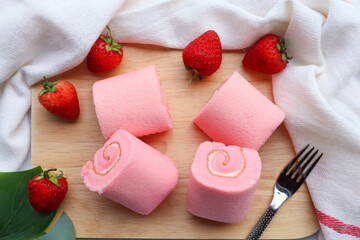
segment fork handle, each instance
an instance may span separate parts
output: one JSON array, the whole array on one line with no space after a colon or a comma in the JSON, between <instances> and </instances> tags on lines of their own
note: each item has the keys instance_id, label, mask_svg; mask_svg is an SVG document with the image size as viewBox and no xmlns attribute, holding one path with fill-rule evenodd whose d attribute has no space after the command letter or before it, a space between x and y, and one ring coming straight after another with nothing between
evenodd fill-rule
<instances>
[{"instance_id":1,"label":"fork handle","mask_svg":"<svg viewBox=\"0 0 360 240\"><path fill-rule=\"evenodd\" d=\"M265 230L268 225L275 215L277 211L270 206L266 211L262 217L260 219L256 225L250 233L245 240L255 240L259 239L262 234Z\"/></svg>"}]
</instances>

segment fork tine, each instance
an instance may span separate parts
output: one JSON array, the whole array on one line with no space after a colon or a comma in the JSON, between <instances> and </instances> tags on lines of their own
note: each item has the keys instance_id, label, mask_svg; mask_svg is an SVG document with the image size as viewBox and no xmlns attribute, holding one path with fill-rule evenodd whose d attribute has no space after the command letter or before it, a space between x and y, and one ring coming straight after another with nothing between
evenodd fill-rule
<instances>
[{"instance_id":1,"label":"fork tine","mask_svg":"<svg viewBox=\"0 0 360 240\"><path fill-rule=\"evenodd\" d=\"M322 153L317 157L319 150L313 151L315 148L313 147L304 154L298 162L296 162L309 146L309 143L305 148L300 151L295 157L284 169L278 178L275 184L273 198L271 203L265 213L260 219L256 225L247 237L246 240L259 239L262 234L282 204L295 193L301 187L304 182L306 178L314 168L324 154ZM291 169L292 174L285 174ZM296 175L297 177L292 178L292 175ZM295 162L296 164L294 168Z\"/></svg>"},{"instance_id":2,"label":"fork tine","mask_svg":"<svg viewBox=\"0 0 360 240\"><path fill-rule=\"evenodd\" d=\"M322 152L319 156L312 164L309 168L310 169L305 170L307 171L305 172L303 177L304 179L305 180L310 173L321 158L323 155L323 154Z\"/></svg>"},{"instance_id":3,"label":"fork tine","mask_svg":"<svg viewBox=\"0 0 360 240\"><path fill-rule=\"evenodd\" d=\"M316 150L304 163L302 166L300 166L299 170L295 176L294 179L297 179L302 173L306 168L312 160L317 154L319 150ZM297 169L302 162L301 160L300 162L294 169L296 168Z\"/></svg>"},{"instance_id":4,"label":"fork tine","mask_svg":"<svg viewBox=\"0 0 360 240\"><path fill-rule=\"evenodd\" d=\"M312 152L314 149L314 147L313 147L308 151L306 153L295 166L291 171L289 174L289 176L291 176L298 170L300 165L307 159L308 159L308 157ZM311 157L313 157L312 155L310 158L311 161Z\"/></svg>"},{"instance_id":5,"label":"fork tine","mask_svg":"<svg viewBox=\"0 0 360 240\"><path fill-rule=\"evenodd\" d=\"M309 146L309 144L307 144L294 158L284 169L281 173L282 174L286 174L286 173L293 165L302 154Z\"/></svg>"}]
</instances>

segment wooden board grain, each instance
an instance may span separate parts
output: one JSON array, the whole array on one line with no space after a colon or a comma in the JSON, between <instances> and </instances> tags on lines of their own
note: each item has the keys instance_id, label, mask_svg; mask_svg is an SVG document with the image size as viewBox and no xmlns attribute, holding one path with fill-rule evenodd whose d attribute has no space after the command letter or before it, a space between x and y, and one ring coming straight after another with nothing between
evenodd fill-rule
<instances>
[{"instance_id":1,"label":"wooden board grain","mask_svg":"<svg viewBox=\"0 0 360 240\"><path fill-rule=\"evenodd\" d=\"M241 62L244 55L243 51L224 52L221 68L205 80L188 85L190 72L185 70L182 60L182 51L151 46L137 45L125 45L123 61L117 68L100 74L94 74L88 71L85 62L78 66L58 76L73 83L78 90L81 112L80 117L74 122L67 121L48 113L37 101L37 94L41 88L41 83L33 86L32 105L32 166L40 165L44 168L56 167L63 170L68 178L69 190L59 212L64 211L69 215L75 226L77 237L157 238L244 238L264 212L270 203L273 193L274 182L284 165L295 155L290 138L283 123L259 151L262 160L263 168L261 177L250 213L245 220L237 224L218 223L192 216L186 209L185 199L190 168L195 152L200 143L210 139L193 124L192 120L217 87L236 70L240 73L268 98L273 100L271 82L271 76L247 70L242 67ZM176 188L154 212L147 216L141 216L118 204L89 191L84 185L80 173L81 168L105 142L99 128L92 101L92 86L95 81L134 70L154 63L158 70L163 88L167 96L173 122L173 127L170 131L140 138L144 141L173 159L179 171L179 180ZM295 238L308 236L319 229L314 210L307 188L303 186L296 194L283 205L263 235L263 238Z\"/></svg>"}]
</instances>

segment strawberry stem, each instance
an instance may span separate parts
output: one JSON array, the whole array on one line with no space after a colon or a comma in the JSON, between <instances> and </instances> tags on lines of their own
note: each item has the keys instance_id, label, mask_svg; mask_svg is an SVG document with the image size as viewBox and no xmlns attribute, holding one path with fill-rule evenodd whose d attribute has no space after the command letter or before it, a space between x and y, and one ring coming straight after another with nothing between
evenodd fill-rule
<instances>
[{"instance_id":1,"label":"strawberry stem","mask_svg":"<svg viewBox=\"0 0 360 240\"><path fill-rule=\"evenodd\" d=\"M124 47L120 44L119 44L114 40L113 39L111 29L107 26L105 27L108 29L110 36L109 35L105 36L107 37L101 36L100 37L104 42L105 40L106 46L105 48L107 52L108 54L111 50L122 55L122 53L119 49L123 48Z\"/></svg>"},{"instance_id":2,"label":"strawberry stem","mask_svg":"<svg viewBox=\"0 0 360 240\"><path fill-rule=\"evenodd\" d=\"M108 27L110 26L106 26L107 30L108 29L110 36L110 41L109 45L112 46L113 42L112 33L110 28Z\"/></svg>"},{"instance_id":3,"label":"strawberry stem","mask_svg":"<svg viewBox=\"0 0 360 240\"><path fill-rule=\"evenodd\" d=\"M44 178L50 181L57 186L60 187L60 185L58 183L58 179L61 179L63 176L63 172L60 170L61 173L60 174L51 172L53 171L57 171L57 169L55 168L51 169L49 169L45 171L38 177L34 180L36 181Z\"/></svg>"},{"instance_id":4,"label":"strawberry stem","mask_svg":"<svg viewBox=\"0 0 360 240\"><path fill-rule=\"evenodd\" d=\"M44 172L43 174L45 179L49 179L50 178L49 173L49 172L58 170L55 168L51 169L49 169L45 171Z\"/></svg>"},{"instance_id":5,"label":"strawberry stem","mask_svg":"<svg viewBox=\"0 0 360 240\"><path fill-rule=\"evenodd\" d=\"M57 81L56 81L53 83L48 81L46 77L44 75L43 79L44 77L45 83L43 85L43 89L38 96L39 97L48 92L52 91L56 91L57 87L56 89L55 83L57 83L59 81L57 77Z\"/></svg>"}]
</instances>

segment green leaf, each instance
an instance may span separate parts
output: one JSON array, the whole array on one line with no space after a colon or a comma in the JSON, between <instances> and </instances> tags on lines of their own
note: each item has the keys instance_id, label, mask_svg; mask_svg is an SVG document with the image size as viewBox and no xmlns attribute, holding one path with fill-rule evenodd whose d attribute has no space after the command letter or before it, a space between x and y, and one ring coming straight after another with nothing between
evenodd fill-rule
<instances>
[{"instance_id":1,"label":"green leaf","mask_svg":"<svg viewBox=\"0 0 360 240\"><path fill-rule=\"evenodd\" d=\"M53 177L55 178L49 178L50 181L57 186L60 187L60 184L59 186L57 178Z\"/></svg>"},{"instance_id":2,"label":"green leaf","mask_svg":"<svg viewBox=\"0 0 360 240\"><path fill-rule=\"evenodd\" d=\"M117 44L113 47L116 48L123 48L123 45L119 44Z\"/></svg>"},{"instance_id":3,"label":"green leaf","mask_svg":"<svg viewBox=\"0 0 360 240\"><path fill-rule=\"evenodd\" d=\"M0 240L6 240L15 239L19 240L26 239L33 239L40 236L51 222L57 211L47 214L42 214L35 211L29 202L28 189L28 183L34 176L43 172L42 168L40 166L26 171L12 172L1 172L0 175Z\"/></svg>"},{"instance_id":4,"label":"green leaf","mask_svg":"<svg viewBox=\"0 0 360 240\"><path fill-rule=\"evenodd\" d=\"M38 96L39 97L43 95L45 93L49 91L47 89L43 89Z\"/></svg>"},{"instance_id":5,"label":"green leaf","mask_svg":"<svg viewBox=\"0 0 360 240\"><path fill-rule=\"evenodd\" d=\"M55 177L57 179L65 178L63 175L63 171L59 170L60 172L60 174L56 174Z\"/></svg>"},{"instance_id":6,"label":"green leaf","mask_svg":"<svg viewBox=\"0 0 360 240\"><path fill-rule=\"evenodd\" d=\"M280 44L276 44L276 48L280 51L281 51L281 47Z\"/></svg>"},{"instance_id":7,"label":"green leaf","mask_svg":"<svg viewBox=\"0 0 360 240\"><path fill-rule=\"evenodd\" d=\"M71 240L76 239L74 227L70 219L67 214L63 212L59 219L51 230L45 235L37 239L39 240Z\"/></svg>"},{"instance_id":8,"label":"green leaf","mask_svg":"<svg viewBox=\"0 0 360 240\"><path fill-rule=\"evenodd\" d=\"M107 38L106 38L102 36L99 37L104 41L105 41L106 44L107 42Z\"/></svg>"},{"instance_id":9,"label":"green leaf","mask_svg":"<svg viewBox=\"0 0 360 240\"><path fill-rule=\"evenodd\" d=\"M192 68L191 68L186 65L185 64L185 68L188 70L192 70Z\"/></svg>"},{"instance_id":10,"label":"green leaf","mask_svg":"<svg viewBox=\"0 0 360 240\"><path fill-rule=\"evenodd\" d=\"M39 176L33 180L37 181L44 178L44 176Z\"/></svg>"},{"instance_id":11,"label":"green leaf","mask_svg":"<svg viewBox=\"0 0 360 240\"><path fill-rule=\"evenodd\" d=\"M105 47L108 54L109 51L111 51L111 47L109 45L105 45L107 46Z\"/></svg>"}]
</instances>

